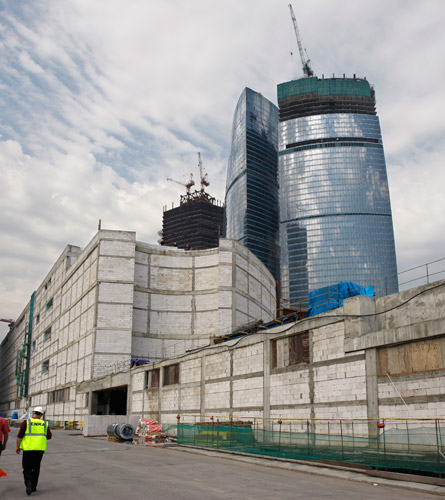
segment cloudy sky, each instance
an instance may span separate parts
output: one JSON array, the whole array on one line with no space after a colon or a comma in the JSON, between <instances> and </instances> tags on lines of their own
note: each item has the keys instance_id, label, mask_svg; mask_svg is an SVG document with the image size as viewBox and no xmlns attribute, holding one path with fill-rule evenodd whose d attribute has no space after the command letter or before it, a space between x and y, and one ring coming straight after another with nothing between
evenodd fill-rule
<instances>
[{"instance_id":1,"label":"cloudy sky","mask_svg":"<svg viewBox=\"0 0 445 500\"><path fill-rule=\"evenodd\" d=\"M276 84L302 76L287 0L26 0L0 0L0 318L16 318L67 244L85 246L96 232L99 218L104 229L136 230L139 241L157 242L164 205L178 204L181 186L165 181L168 176L184 182L192 171L198 177L197 154L200 150L210 182L209 193L223 200L232 115L240 93L247 85L276 103ZM303 40L317 76L364 75L375 87L385 149L392 202L399 272L445 257L445 167L445 89L445 29L445 2L441 0L306 0L293 3ZM0 339L8 327L2 323Z\"/></svg>"}]
</instances>

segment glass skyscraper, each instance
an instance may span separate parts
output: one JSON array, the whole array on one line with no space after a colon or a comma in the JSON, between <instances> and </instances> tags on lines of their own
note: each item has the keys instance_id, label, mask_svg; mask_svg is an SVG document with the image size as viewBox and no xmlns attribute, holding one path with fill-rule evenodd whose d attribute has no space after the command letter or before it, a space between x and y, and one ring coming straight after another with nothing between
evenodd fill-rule
<instances>
[{"instance_id":1,"label":"glass skyscraper","mask_svg":"<svg viewBox=\"0 0 445 500\"><path fill-rule=\"evenodd\" d=\"M303 78L278 85L279 125L279 179L281 270L281 293L284 306L307 307L308 292L343 281L352 281L362 286L375 285L376 296L398 292L397 272L392 217L384 154L379 121L376 115L374 90L365 79L356 79L343 78L321 79L314 77Z\"/></svg>"},{"instance_id":2,"label":"glass skyscraper","mask_svg":"<svg viewBox=\"0 0 445 500\"><path fill-rule=\"evenodd\" d=\"M231 144L228 166L225 201L225 237L237 240L254 253L266 266L277 280L279 276L279 256L278 233L279 228L278 189L278 108L260 94L246 87L240 96L234 113Z\"/></svg>"}]
</instances>

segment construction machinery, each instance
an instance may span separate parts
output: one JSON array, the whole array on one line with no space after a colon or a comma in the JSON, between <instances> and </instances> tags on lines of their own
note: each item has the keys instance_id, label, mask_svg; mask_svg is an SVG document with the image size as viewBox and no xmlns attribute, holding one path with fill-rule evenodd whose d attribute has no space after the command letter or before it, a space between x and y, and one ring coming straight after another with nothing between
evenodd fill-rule
<instances>
[{"instance_id":1,"label":"construction machinery","mask_svg":"<svg viewBox=\"0 0 445 500\"><path fill-rule=\"evenodd\" d=\"M302 44L295 15L291 4L289 4L289 7L293 23L297 41L299 51L303 69L304 75L307 77L311 77L315 75L310 65L310 59L307 57L307 53L305 49L303 50Z\"/></svg>"},{"instance_id":2,"label":"construction machinery","mask_svg":"<svg viewBox=\"0 0 445 500\"><path fill-rule=\"evenodd\" d=\"M193 179L193 175L191 172L190 177L187 183L184 183L180 181L175 180L171 178L167 178L167 181L175 182L176 183L185 187L186 187L187 193L188 196L190 194L190 190L193 185L195 185L195 183Z\"/></svg>"},{"instance_id":3,"label":"construction machinery","mask_svg":"<svg viewBox=\"0 0 445 500\"><path fill-rule=\"evenodd\" d=\"M0 322L4 322L8 323L8 327L11 329L12 328L14 324L14 320L10 319L5 319L1 318L0 321Z\"/></svg>"},{"instance_id":4,"label":"construction machinery","mask_svg":"<svg viewBox=\"0 0 445 500\"><path fill-rule=\"evenodd\" d=\"M207 173L203 174L204 170L202 163L201 155L199 151L198 154L198 164L200 172L200 175L201 193L204 193L205 187L209 186L208 175Z\"/></svg>"}]
</instances>

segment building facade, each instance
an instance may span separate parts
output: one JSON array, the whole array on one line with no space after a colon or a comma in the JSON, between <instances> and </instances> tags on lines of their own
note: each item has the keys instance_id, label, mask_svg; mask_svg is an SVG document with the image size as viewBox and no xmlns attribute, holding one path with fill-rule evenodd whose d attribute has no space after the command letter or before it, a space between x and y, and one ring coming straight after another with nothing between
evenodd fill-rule
<instances>
[{"instance_id":1,"label":"building facade","mask_svg":"<svg viewBox=\"0 0 445 500\"><path fill-rule=\"evenodd\" d=\"M321 79L315 77L303 78L278 85L279 131L280 236L281 256L281 293L286 306L306 308L308 292L343 281L353 281L361 286L375 285L376 295L392 294L398 290L394 235L385 161L379 120L376 114L374 90L365 79L356 79L343 78Z\"/></svg>"},{"instance_id":2,"label":"building facade","mask_svg":"<svg viewBox=\"0 0 445 500\"><path fill-rule=\"evenodd\" d=\"M224 207L206 192L202 191L194 191L196 192L181 196L180 206L163 212L163 223L162 236L163 244L167 246L175 246L178 248L192 250L206 249L218 247L220 238L223 232L224 216Z\"/></svg>"},{"instance_id":3,"label":"building facade","mask_svg":"<svg viewBox=\"0 0 445 500\"><path fill-rule=\"evenodd\" d=\"M0 411L7 414L37 405L45 406L48 417L54 420L62 420L68 415L81 417L86 414L110 411L126 414L127 387L114 388L110 393L96 393L92 399L78 392L77 386L108 374L115 374L130 367L133 358L154 361L182 354L189 350L208 345L211 338L231 332L238 327L257 320L269 321L274 317L276 302L274 278L258 258L240 244L232 240L220 239L218 247L209 250L189 251L138 242L134 232L100 230L84 249L71 245L67 246L29 302L2 343L0 350Z\"/></svg>"},{"instance_id":4,"label":"building facade","mask_svg":"<svg viewBox=\"0 0 445 500\"><path fill-rule=\"evenodd\" d=\"M258 419L257 425L281 419L303 419L303 432L308 419L312 419L313 432L327 433L330 419L370 419L366 424L370 435L376 435L378 419L400 419L443 418L445 407L445 319L444 315L445 281L439 281L389 296L374 298L359 296L345 300L343 307L327 314L277 326L239 340L225 342L180 358L165 360L155 365L133 369L127 379L132 389L131 413L155 419L165 424L175 424L178 413L182 422L194 423L197 415L217 418L223 421L233 418ZM162 380L176 364L179 375L175 384ZM157 386L152 385L152 373L158 369L161 380ZM407 422L397 423L404 428Z\"/></svg>"},{"instance_id":5,"label":"building facade","mask_svg":"<svg viewBox=\"0 0 445 500\"><path fill-rule=\"evenodd\" d=\"M260 94L246 87L238 100L233 119L231 145L228 166L225 201L226 220L225 229L225 236L240 242L255 254L267 267L277 280L279 277L278 212L278 158L277 154L278 136L278 108Z\"/></svg>"}]
</instances>

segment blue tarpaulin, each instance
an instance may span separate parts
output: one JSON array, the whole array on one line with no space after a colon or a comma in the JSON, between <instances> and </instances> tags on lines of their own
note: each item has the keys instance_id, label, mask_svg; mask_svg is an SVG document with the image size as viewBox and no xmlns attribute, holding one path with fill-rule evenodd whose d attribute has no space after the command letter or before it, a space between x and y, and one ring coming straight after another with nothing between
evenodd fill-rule
<instances>
[{"instance_id":1,"label":"blue tarpaulin","mask_svg":"<svg viewBox=\"0 0 445 500\"><path fill-rule=\"evenodd\" d=\"M363 287L352 282L342 282L337 284L317 289L309 293L309 308L307 312L307 317L314 316L343 306L343 300L350 297L361 295L372 297L374 296L374 286L369 286Z\"/></svg>"},{"instance_id":2,"label":"blue tarpaulin","mask_svg":"<svg viewBox=\"0 0 445 500\"><path fill-rule=\"evenodd\" d=\"M144 365L150 363L150 360L146 359L132 358L131 361L131 367Z\"/></svg>"}]
</instances>

